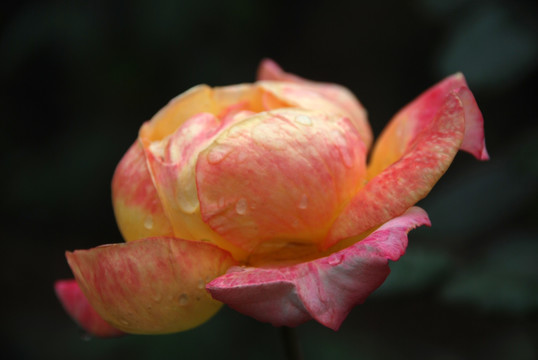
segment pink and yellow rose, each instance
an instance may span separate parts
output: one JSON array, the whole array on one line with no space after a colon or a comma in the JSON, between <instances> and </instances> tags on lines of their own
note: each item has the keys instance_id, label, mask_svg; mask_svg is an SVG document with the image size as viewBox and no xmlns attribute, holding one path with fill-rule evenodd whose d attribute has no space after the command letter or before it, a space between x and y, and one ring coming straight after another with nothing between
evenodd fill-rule
<instances>
[{"instance_id":1,"label":"pink and yellow rose","mask_svg":"<svg viewBox=\"0 0 538 360\"><path fill-rule=\"evenodd\" d=\"M149 334L177 332L198 326L214 315L223 303L245 314L277 326L295 326L312 318L336 331L353 306L363 302L369 294L382 284L389 272L388 260L396 260L405 252L408 232L416 226L429 225L427 213L413 205L427 194L450 165L458 149L466 150L482 161L487 159L481 113L461 73L450 76L421 95L395 115L370 151L373 141L365 110L349 90L339 85L314 82L286 73L269 59L260 65L257 83L214 88L200 85L175 98L140 128L139 137L118 165L112 183L113 204L118 224L126 242L65 253L76 280L57 281L56 290L67 311L88 331L99 336L115 336L123 332Z\"/></svg>"}]
</instances>

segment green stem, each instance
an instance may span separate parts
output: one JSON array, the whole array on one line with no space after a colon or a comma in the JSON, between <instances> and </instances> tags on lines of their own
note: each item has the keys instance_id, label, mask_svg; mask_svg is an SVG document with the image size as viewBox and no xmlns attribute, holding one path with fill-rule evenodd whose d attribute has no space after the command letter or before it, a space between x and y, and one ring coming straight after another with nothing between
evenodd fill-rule
<instances>
[{"instance_id":1,"label":"green stem","mask_svg":"<svg viewBox=\"0 0 538 360\"><path fill-rule=\"evenodd\" d=\"M281 336L283 343L285 353L288 360L302 360L303 358L302 354L300 350L298 339L295 331L293 328L282 326L280 329Z\"/></svg>"}]
</instances>

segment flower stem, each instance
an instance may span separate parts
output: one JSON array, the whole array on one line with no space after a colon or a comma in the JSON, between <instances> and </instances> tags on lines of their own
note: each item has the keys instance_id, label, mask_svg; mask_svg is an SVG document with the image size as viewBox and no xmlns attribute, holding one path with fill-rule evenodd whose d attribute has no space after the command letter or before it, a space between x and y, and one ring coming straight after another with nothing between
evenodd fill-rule
<instances>
[{"instance_id":1,"label":"flower stem","mask_svg":"<svg viewBox=\"0 0 538 360\"><path fill-rule=\"evenodd\" d=\"M282 326L280 329L281 337L283 342L284 348L285 353L288 360L302 360L303 358L302 354L300 350L299 344L295 330L293 328Z\"/></svg>"}]
</instances>

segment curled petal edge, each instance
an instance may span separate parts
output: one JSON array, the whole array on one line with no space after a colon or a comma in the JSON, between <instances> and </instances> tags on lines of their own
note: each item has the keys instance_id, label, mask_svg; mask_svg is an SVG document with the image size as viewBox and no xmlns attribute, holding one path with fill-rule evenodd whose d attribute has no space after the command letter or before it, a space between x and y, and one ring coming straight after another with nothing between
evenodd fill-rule
<instances>
[{"instance_id":1,"label":"curled petal edge","mask_svg":"<svg viewBox=\"0 0 538 360\"><path fill-rule=\"evenodd\" d=\"M469 153L479 160L488 160L489 156L485 146L484 124L483 117L474 97L467 84L464 76L460 72L446 78L428 89L408 104L394 116L384 129L374 146L369 167L369 177L372 178L399 159L425 128L427 128L435 118L435 114L441 109L446 102L446 98L452 93L456 94L462 103L465 126L464 137L460 149Z\"/></svg>"},{"instance_id":2,"label":"curled petal edge","mask_svg":"<svg viewBox=\"0 0 538 360\"><path fill-rule=\"evenodd\" d=\"M94 336L103 338L112 337L117 337L125 334L125 333L107 323L95 310L90 304L75 280L73 279L67 279L65 280L59 280L55 282L54 287L56 294L63 306L65 310L75 321L82 328L89 334Z\"/></svg>"},{"instance_id":3,"label":"curled petal edge","mask_svg":"<svg viewBox=\"0 0 538 360\"><path fill-rule=\"evenodd\" d=\"M433 117L433 121L420 133L408 147L404 155L397 161L370 180L354 197L334 222L323 244L326 249L339 241L356 235L380 225L392 218L401 214L407 209L426 196L451 164L464 138L465 124L463 103L457 92L453 91L444 99L444 103Z\"/></svg>"},{"instance_id":4,"label":"curled petal edge","mask_svg":"<svg viewBox=\"0 0 538 360\"><path fill-rule=\"evenodd\" d=\"M407 234L413 228L423 225L430 226L430 221L425 211L417 207L412 207L402 215L389 221L381 226L364 239L342 250L323 258L290 266L274 268L232 267L227 273L210 282L206 287L214 298L242 313L263 322L268 322L276 326L296 326L312 318L333 330L337 330L353 307L364 302L369 295L384 282L390 271L388 260L396 261L404 253L408 243Z\"/></svg>"}]
</instances>

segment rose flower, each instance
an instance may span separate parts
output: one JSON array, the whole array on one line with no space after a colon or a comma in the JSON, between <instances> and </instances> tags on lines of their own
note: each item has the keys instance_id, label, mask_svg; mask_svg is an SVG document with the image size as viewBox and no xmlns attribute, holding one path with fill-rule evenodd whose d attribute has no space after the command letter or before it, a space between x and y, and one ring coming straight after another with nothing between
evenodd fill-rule
<instances>
[{"instance_id":1,"label":"rose flower","mask_svg":"<svg viewBox=\"0 0 538 360\"><path fill-rule=\"evenodd\" d=\"M421 95L395 115L372 148L368 165L367 156L373 141L365 110L349 90L339 85L309 81L285 72L274 62L266 60L260 65L257 83L211 88L205 85L196 86L174 99L141 127L138 138L117 166L112 183L113 204L118 225L126 242L65 253L76 280L57 281L56 291L66 310L89 332L98 336L113 336L123 333L157 334L181 331L200 325L214 315L223 303L240 312L276 326L295 326L310 319L336 330L354 306L365 301L368 295L383 283L389 272L388 260L396 260L406 251L408 231L418 226L430 224L426 212L413 205L427 194L450 165L459 148L482 160L489 158L485 148L482 115L461 73L450 76Z\"/></svg>"}]
</instances>

